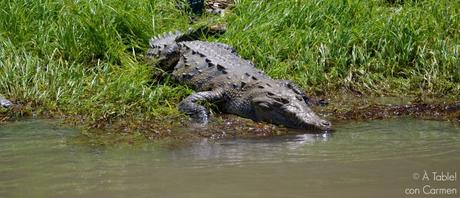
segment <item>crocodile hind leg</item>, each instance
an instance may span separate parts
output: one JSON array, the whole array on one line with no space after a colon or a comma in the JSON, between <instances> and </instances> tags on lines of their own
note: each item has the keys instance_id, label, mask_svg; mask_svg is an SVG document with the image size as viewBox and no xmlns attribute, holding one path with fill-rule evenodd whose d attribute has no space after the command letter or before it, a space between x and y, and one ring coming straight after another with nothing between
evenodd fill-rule
<instances>
[{"instance_id":1,"label":"crocodile hind leg","mask_svg":"<svg viewBox=\"0 0 460 198\"><path fill-rule=\"evenodd\" d=\"M198 92L194 93L186 98L180 102L179 107L179 111L183 112L191 117L193 122L201 124L207 124L209 119L209 111L203 106L199 104L199 102L208 101L215 101L223 98L224 93L222 89L217 89L210 91Z\"/></svg>"}]
</instances>

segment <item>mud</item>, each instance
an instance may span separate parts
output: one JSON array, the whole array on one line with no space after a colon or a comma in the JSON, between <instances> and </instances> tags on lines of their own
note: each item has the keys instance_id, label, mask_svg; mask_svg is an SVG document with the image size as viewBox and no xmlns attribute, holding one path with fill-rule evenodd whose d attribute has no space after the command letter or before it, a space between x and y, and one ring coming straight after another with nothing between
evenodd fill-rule
<instances>
[{"instance_id":1,"label":"mud","mask_svg":"<svg viewBox=\"0 0 460 198\"><path fill-rule=\"evenodd\" d=\"M84 131L83 136L93 139L99 139L103 140L100 144L112 144L123 143L134 144L139 141L141 136L145 140L150 141L163 140L167 139L172 141L174 145L192 141L201 138L216 139L239 137L260 137L281 135L294 132L305 133L316 133L319 131L306 131L287 129L281 126L276 126L272 124L256 122L233 115L225 114L214 114L210 123L206 126L199 126L191 124L186 116L170 116L154 119L148 119L140 117L122 118L102 118L97 120L89 121L82 116L74 115L64 115L54 112L40 112L41 118L63 119L64 124L83 127ZM313 98L313 101L318 101L312 108L321 116L333 122L351 120L369 120L393 118L402 116L426 119L445 120L460 124L460 101L441 101L437 99L429 102L420 102L416 103L400 98L393 99L388 102L388 99L363 99L355 98L335 99ZM29 117L37 118L31 109L18 107L10 109L0 108L0 123ZM103 138L105 137L116 137L114 138Z\"/></svg>"},{"instance_id":2,"label":"mud","mask_svg":"<svg viewBox=\"0 0 460 198\"><path fill-rule=\"evenodd\" d=\"M460 103L453 104L421 104L399 105L383 105L375 104L362 108L354 109L346 111L338 111L330 112L334 114L334 119L341 120L359 120L382 119L403 116L407 116L426 119L430 119L445 120L453 121L460 124Z\"/></svg>"}]
</instances>

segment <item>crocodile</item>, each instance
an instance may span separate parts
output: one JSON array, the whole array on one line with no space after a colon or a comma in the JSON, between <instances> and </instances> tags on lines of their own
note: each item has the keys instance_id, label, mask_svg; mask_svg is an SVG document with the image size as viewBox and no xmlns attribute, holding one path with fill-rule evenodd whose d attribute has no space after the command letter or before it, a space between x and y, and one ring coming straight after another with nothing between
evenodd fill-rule
<instances>
[{"instance_id":1,"label":"crocodile","mask_svg":"<svg viewBox=\"0 0 460 198\"><path fill-rule=\"evenodd\" d=\"M203 125L207 124L210 118L210 111L200 103L207 102L215 104L221 112L233 114L256 121L261 121L298 129L327 131L331 129L331 123L321 118L311 110L308 97L291 81L273 79L266 75L251 62L239 56L234 48L226 44L218 42L210 42L188 39L187 34L177 31L153 37L150 41L146 57L157 60L156 64L164 70L172 72L173 77L178 81L192 88L195 92L181 101L178 106L178 110L191 117L192 121Z\"/></svg>"}]
</instances>

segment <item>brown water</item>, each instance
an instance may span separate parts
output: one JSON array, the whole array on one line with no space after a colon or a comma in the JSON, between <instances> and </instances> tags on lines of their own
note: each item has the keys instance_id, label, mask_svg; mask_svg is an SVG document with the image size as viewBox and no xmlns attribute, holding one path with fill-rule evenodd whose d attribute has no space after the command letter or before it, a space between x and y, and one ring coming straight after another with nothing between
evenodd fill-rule
<instances>
[{"instance_id":1,"label":"brown water","mask_svg":"<svg viewBox=\"0 0 460 198\"><path fill-rule=\"evenodd\" d=\"M205 140L192 146L174 150L162 149L149 144L134 148L132 147L109 148L69 144L69 140L79 132L73 129L58 127L46 121L35 120L23 121L0 126L0 197L179 197L269 197L451 197L459 197L460 145L460 128L452 123L409 119L362 122L334 123L337 130L334 134L310 135L304 134L262 139L233 139L211 144ZM444 195L426 195L432 188L456 190L456 194ZM457 174L455 178L448 181L434 181L433 172L442 172L447 178L447 171L451 175Z\"/></svg>"}]
</instances>

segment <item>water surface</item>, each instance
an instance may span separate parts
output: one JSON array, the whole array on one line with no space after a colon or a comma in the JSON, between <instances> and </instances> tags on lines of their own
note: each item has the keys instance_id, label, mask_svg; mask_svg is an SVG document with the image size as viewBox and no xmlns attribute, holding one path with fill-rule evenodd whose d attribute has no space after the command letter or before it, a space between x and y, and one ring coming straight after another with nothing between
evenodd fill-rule
<instances>
[{"instance_id":1,"label":"water surface","mask_svg":"<svg viewBox=\"0 0 460 198\"><path fill-rule=\"evenodd\" d=\"M280 137L249 139L232 139L214 143L204 140L193 145L178 149L162 149L149 144L139 147L96 147L88 145L75 145L68 142L79 133L74 129L64 128L42 120L32 120L10 123L0 126L0 197L201 197L339 197L424 197L420 195L407 195L407 189L421 188L425 185L447 188L459 188L458 173L455 181L422 181L424 170L431 175L433 171L455 173L459 171L460 157L460 127L447 122L406 119L395 119L379 121L336 123L336 133L315 135L301 134ZM454 195L446 195L440 197L457 197L458 193Z\"/></svg>"}]
</instances>

